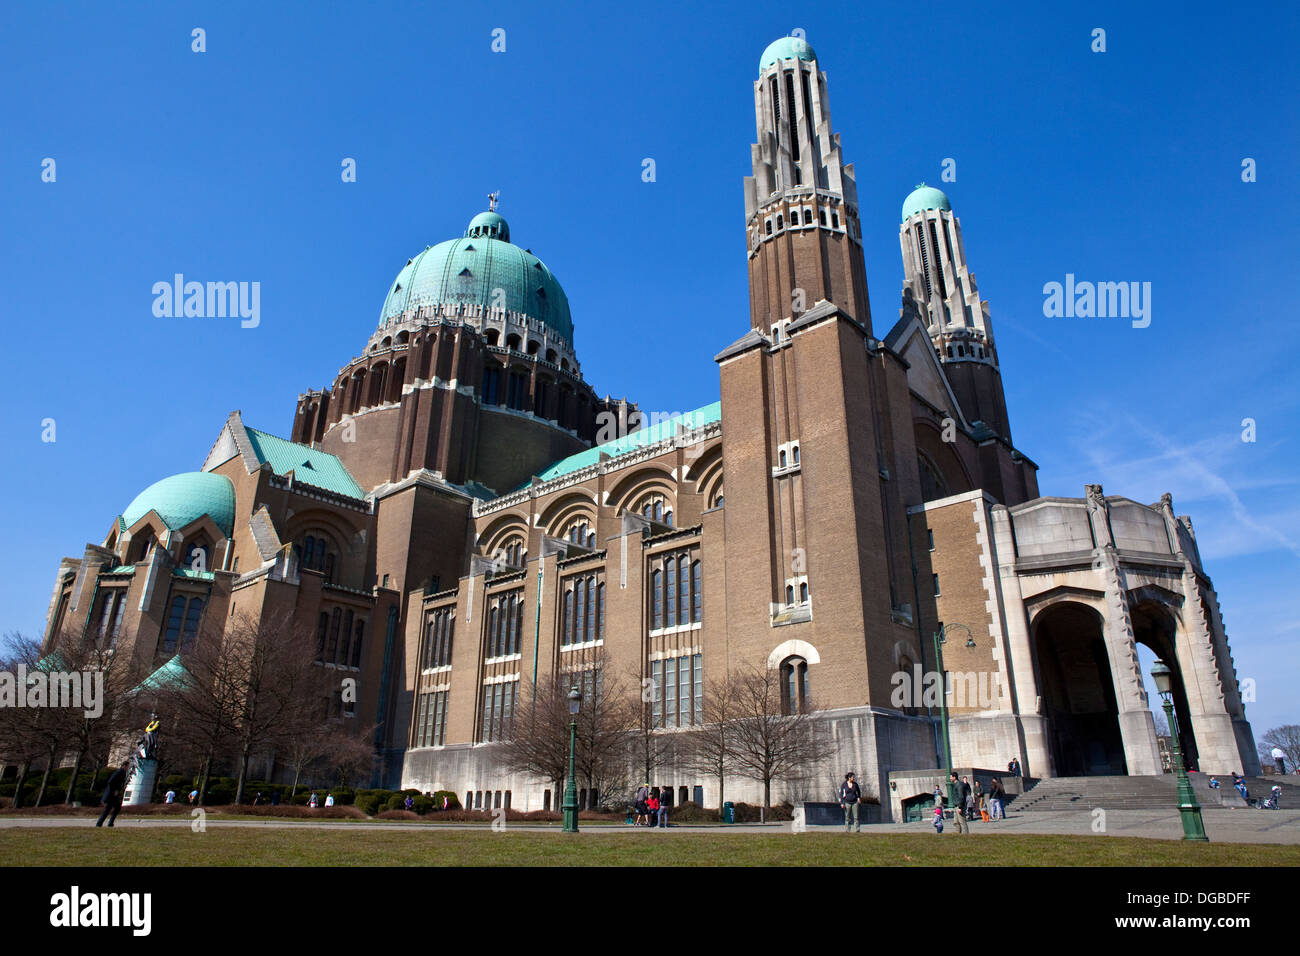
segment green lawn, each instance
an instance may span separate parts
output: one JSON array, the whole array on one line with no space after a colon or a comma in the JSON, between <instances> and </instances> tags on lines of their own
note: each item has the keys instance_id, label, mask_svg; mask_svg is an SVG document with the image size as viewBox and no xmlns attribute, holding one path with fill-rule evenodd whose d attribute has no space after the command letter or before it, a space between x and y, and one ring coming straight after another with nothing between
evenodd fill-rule
<instances>
[{"instance_id":1,"label":"green lawn","mask_svg":"<svg viewBox=\"0 0 1300 956\"><path fill-rule=\"evenodd\" d=\"M76 866L86 865L205 866L240 865L376 866L413 865L459 866L560 865L657 866L763 865L787 866L830 865L931 866L935 865L1218 866L1300 866L1300 846L1228 844L1197 844L1134 838L1045 835L978 835L801 833L704 833L651 831L570 835L519 830L501 832L415 828L398 831L365 827L309 828L239 828L214 826L199 834L184 828L135 828L119 826L113 829L77 828L0 828L0 857L7 865Z\"/></svg>"}]
</instances>

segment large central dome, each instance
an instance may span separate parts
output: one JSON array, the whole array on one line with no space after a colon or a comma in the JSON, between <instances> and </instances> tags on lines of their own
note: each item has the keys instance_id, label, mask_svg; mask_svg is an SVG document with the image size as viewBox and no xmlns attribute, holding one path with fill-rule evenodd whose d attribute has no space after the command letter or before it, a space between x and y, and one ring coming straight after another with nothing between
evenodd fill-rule
<instances>
[{"instance_id":1,"label":"large central dome","mask_svg":"<svg viewBox=\"0 0 1300 956\"><path fill-rule=\"evenodd\" d=\"M382 329L408 309L437 304L473 304L520 313L540 321L569 342L573 343L573 327L567 296L551 271L535 256L511 243L508 224L497 212L484 212L474 217L462 238L445 241L426 249L407 262L394 281L384 303L379 324Z\"/></svg>"}]
</instances>

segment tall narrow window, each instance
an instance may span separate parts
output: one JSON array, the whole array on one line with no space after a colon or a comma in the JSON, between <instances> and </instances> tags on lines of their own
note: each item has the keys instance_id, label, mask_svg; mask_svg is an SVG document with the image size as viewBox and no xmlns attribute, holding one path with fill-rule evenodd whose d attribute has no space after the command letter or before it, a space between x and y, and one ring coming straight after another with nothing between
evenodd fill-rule
<instances>
[{"instance_id":1,"label":"tall narrow window","mask_svg":"<svg viewBox=\"0 0 1300 956\"><path fill-rule=\"evenodd\" d=\"M676 613L677 603L677 587L676 564L675 559L670 557L665 561L664 570L666 581L666 617L665 626L670 627L676 626L677 621Z\"/></svg>"},{"instance_id":2,"label":"tall narrow window","mask_svg":"<svg viewBox=\"0 0 1300 956\"><path fill-rule=\"evenodd\" d=\"M697 623L702 621L702 576L700 560L692 562L692 620Z\"/></svg>"},{"instance_id":3,"label":"tall narrow window","mask_svg":"<svg viewBox=\"0 0 1300 956\"><path fill-rule=\"evenodd\" d=\"M574 592L572 587L565 589L564 598L563 618L561 632L561 643L565 645L572 643L573 637L574 605Z\"/></svg>"},{"instance_id":4,"label":"tall narrow window","mask_svg":"<svg viewBox=\"0 0 1300 956\"><path fill-rule=\"evenodd\" d=\"M364 634L365 620L357 620L356 627L352 648L352 652L351 667L360 669L361 664L362 641Z\"/></svg>"},{"instance_id":5,"label":"tall narrow window","mask_svg":"<svg viewBox=\"0 0 1300 956\"><path fill-rule=\"evenodd\" d=\"M663 627L663 572L659 569L655 569L652 574L652 628L659 629Z\"/></svg>"},{"instance_id":6,"label":"tall narrow window","mask_svg":"<svg viewBox=\"0 0 1300 956\"><path fill-rule=\"evenodd\" d=\"M354 612L350 608L345 612L339 647L339 654L335 664L344 667L348 666Z\"/></svg>"},{"instance_id":7,"label":"tall narrow window","mask_svg":"<svg viewBox=\"0 0 1300 956\"><path fill-rule=\"evenodd\" d=\"M665 726L671 728L676 726L677 702L677 670L679 661L675 658L671 658L665 661L665 675L664 686L665 692L664 715Z\"/></svg>"},{"instance_id":8,"label":"tall narrow window","mask_svg":"<svg viewBox=\"0 0 1300 956\"><path fill-rule=\"evenodd\" d=\"M605 635L605 585L603 581L597 585L597 639L604 639Z\"/></svg>"},{"instance_id":9,"label":"tall narrow window","mask_svg":"<svg viewBox=\"0 0 1300 956\"><path fill-rule=\"evenodd\" d=\"M587 615L584 640L591 643L595 638L596 611L595 604L595 575L586 577Z\"/></svg>"},{"instance_id":10,"label":"tall narrow window","mask_svg":"<svg viewBox=\"0 0 1300 956\"><path fill-rule=\"evenodd\" d=\"M181 648L187 648L193 643L197 635L204 602L201 598L190 598L186 612L181 639Z\"/></svg>"},{"instance_id":11,"label":"tall narrow window","mask_svg":"<svg viewBox=\"0 0 1300 956\"><path fill-rule=\"evenodd\" d=\"M690 623L690 566L687 558L684 554L678 561L679 619L680 623L684 625Z\"/></svg>"}]
</instances>

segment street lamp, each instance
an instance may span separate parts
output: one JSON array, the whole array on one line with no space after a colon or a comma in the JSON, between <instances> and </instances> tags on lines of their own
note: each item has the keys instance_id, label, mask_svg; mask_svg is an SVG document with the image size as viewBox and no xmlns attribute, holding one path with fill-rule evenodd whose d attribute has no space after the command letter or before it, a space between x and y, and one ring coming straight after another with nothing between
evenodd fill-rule
<instances>
[{"instance_id":1,"label":"street lamp","mask_svg":"<svg viewBox=\"0 0 1300 956\"><path fill-rule=\"evenodd\" d=\"M942 736L944 751L944 761L947 772L946 781L950 806L956 808L958 800L957 786L952 780L952 764L944 674L942 658L942 646L947 643L946 634L951 630L960 630L965 632L967 637L965 647L972 648L976 646L969 628L962 623L948 623L933 635L935 652L936 666L940 680L940 701Z\"/></svg>"},{"instance_id":2,"label":"street lamp","mask_svg":"<svg viewBox=\"0 0 1300 956\"><path fill-rule=\"evenodd\" d=\"M563 818L562 832L579 833L577 818L578 811L575 778L576 721L583 695L575 685L567 696L571 716L570 729L569 767L562 810Z\"/></svg>"},{"instance_id":3,"label":"street lamp","mask_svg":"<svg viewBox=\"0 0 1300 956\"><path fill-rule=\"evenodd\" d=\"M1185 841L1208 842L1200 809L1184 766L1179 738L1179 732L1172 701L1173 686L1171 669L1161 660L1156 660L1151 669L1151 675L1161 698L1170 730L1174 767L1178 777L1178 794L1179 806Z\"/></svg>"}]
</instances>

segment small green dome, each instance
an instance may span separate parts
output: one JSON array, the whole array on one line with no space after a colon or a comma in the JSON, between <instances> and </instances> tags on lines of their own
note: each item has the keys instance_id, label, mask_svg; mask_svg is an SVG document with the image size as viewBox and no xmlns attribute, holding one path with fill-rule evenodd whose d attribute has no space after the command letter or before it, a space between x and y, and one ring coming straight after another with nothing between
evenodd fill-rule
<instances>
[{"instance_id":1,"label":"small green dome","mask_svg":"<svg viewBox=\"0 0 1300 956\"><path fill-rule=\"evenodd\" d=\"M950 211L951 207L947 196L940 190L922 183L911 193L907 197L902 206L902 222L906 220L917 213L926 210L936 210Z\"/></svg>"},{"instance_id":2,"label":"small green dome","mask_svg":"<svg viewBox=\"0 0 1300 956\"><path fill-rule=\"evenodd\" d=\"M509 242L510 237L508 225L502 216L492 211L477 214L471 221L466 231L467 237L487 237Z\"/></svg>"},{"instance_id":3,"label":"small green dome","mask_svg":"<svg viewBox=\"0 0 1300 956\"><path fill-rule=\"evenodd\" d=\"M816 54L808 42L800 37L785 36L768 45L764 51L760 60L760 72L772 64L782 60L796 59L806 61L816 61Z\"/></svg>"},{"instance_id":4,"label":"small green dome","mask_svg":"<svg viewBox=\"0 0 1300 956\"><path fill-rule=\"evenodd\" d=\"M157 512L169 529L178 529L207 514L227 537L233 532L235 497L232 482L224 476L208 472L187 472L165 478L151 485L135 497L121 515L124 523L128 528L151 510Z\"/></svg>"},{"instance_id":5,"label":"small green dome","mask_svg":"<svg viewBox=\"0 0 1300 956\"><path fill-rule=\"evenodd\" d=\"M381 329L409 308L438 304L479 304L486 308L499 306L541 321L572 345L573 325L567 297L559 282L539 258L509 242L509 224L496 212L482 212L472 219L462 238L445 241L424 250L408 261L395 279L384 302L379 323Z\"/></svg>"}]
</instances>

